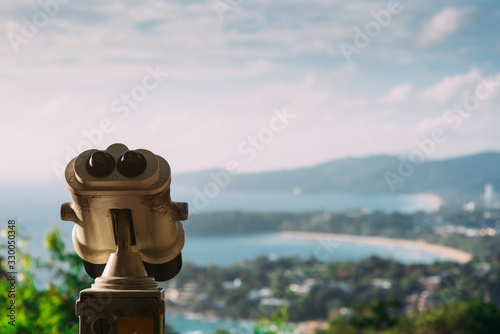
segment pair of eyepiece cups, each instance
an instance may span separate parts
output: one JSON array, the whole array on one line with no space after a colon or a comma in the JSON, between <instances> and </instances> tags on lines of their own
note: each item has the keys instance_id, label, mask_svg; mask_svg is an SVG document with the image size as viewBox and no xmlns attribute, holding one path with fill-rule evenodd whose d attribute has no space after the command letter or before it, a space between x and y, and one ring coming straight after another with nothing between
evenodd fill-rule
<instances>
[{"instance_id":1,"label":"pair of eyepiece cups","mask_svg":"<svg viewBox=\"0 0 500 334\"><path fill-rule=\"evenodd\" d=\"M114 171L115 165L119 172L121 174L126 177L134 177L140 175L145 171L147 164L145 157L141 153L134 151L127 151L119 158L117 163L115 163L114 157L109 153L102 151L94 151L86 162L86 169L89 174L95 177L106 177Z\"/></svg>"}]
</instances>

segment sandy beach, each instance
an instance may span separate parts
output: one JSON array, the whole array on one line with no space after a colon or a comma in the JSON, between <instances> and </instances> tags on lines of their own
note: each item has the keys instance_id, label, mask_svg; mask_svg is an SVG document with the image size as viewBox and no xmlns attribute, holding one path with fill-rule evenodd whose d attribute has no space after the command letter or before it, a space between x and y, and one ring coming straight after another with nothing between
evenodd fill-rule
<instances>
[{"instance_id":1,"label":"sandy beach","mask_svg":"<svg viewBox=\"0 0 500 334\"><path fill-rule=\"evenodd\" d=\"M340 234L319 233L309 232L281 232L282 237L328 240L333 242L337 241L356 242L367 244L371 244L387 246L397 246L407 248L422 250L437 254L450 260L460 263L467 263L473 258L472 254L464 251L453 248L440 245L430 244L423 241L416 241L401 239L396 239L380 237L363 236L359 236Z\"/></svg>"}]
</instances>

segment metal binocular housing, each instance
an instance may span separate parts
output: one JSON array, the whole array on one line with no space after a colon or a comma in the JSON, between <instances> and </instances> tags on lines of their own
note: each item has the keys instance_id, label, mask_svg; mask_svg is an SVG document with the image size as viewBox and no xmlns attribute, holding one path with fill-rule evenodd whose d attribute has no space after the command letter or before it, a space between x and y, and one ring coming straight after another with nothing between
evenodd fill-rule
<instances>
[{"instance_id":1,"label":"metal binocular housing","mask_svg":"<svg viewBox=\"0 0 500 334\"><path fill-rule=\"evenodd\" d=\"M83 259L86 272L93 278L101 276L110 255L117 250L117 228L113 212L127 210L130 216L130 244L133 251L139 254L149 276L158 281L164 281L172 278L180 271L182 264L181 250L184 244L184 230L181 222L188 219L188 205L183 202L172 202L170 195L171 171L167 160L147 150L139 149L131 151L124 144L113 144L104 151L92 149L82 153L68 164L65 171L65 179L73 199L73 203L63 203L61 207L61 219L75 222L72 234L72 240L76 252Z\"/></svg>"}]
</instances>

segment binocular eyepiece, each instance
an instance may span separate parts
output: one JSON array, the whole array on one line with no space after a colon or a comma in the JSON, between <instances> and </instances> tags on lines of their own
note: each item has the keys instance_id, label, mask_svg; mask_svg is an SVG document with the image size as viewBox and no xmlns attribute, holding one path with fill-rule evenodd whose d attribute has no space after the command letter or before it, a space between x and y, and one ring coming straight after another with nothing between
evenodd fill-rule
<instances>
[{"instance_id":1,"label":"binocular eyepiece","mask_svg":"<svg viewBox=\"0 0 500 334\"><path fill-rule=\"evenodd\" d=\"M86 164L86 169L89 174L95 177L105 177L112 173L115 169L115 164L120 174L126 177L135 177L141 174L145 171L147 164L145 157L140 153L136 151L127 151L119 158L116 164L113 156L105 151L95 151L89 157Z\"/></svg>"},{"instance_id":2,"label":"binocular eyepiece","mask_svg":"<svg viewBox=\"0 0 500 334\"><path fill-rule=\"evenodd\" d=\"M73 203L63 203L61 207L61 219L75 222L72 235L73 244L76 252L83 260L86 272L93 278L101 276L110 254L116 251L118 242L116 221L112 218L115 210L127 210L130 214L130 247L140 255L148 275L158 281L164 281L172 278L180 271L182 264L181 250L184 244L184 232L181 222L188 219L188 205L183 202L172 202L170 196L171 171L167 161L147 150L129 150L124 144L113 144L105 150L89 150L82 153L68 164L65 171L65 179L73 199Z\"/></svg>"}]
</instances>

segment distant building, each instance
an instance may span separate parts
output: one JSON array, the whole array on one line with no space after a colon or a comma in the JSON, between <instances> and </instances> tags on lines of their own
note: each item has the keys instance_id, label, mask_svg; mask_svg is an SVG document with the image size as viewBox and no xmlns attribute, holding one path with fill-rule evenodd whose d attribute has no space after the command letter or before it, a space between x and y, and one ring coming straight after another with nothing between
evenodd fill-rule
<instances>
[{"instance_id":1,"label":"distant building","mask_svg":"<svg viewBox=\"0 0 500 334\"><path fill-rule=\"evenodd\" d=\"M349 283L341 281L330 281L326 283L325 282L324 286L334 290L340 290L348 293L353 291L353 285Z\"/></svg>"},{"instance_id":2,"label":"distant building","mask_svg":"<svg viewBox=\"0 0 500 334\"><path fill-rule=\"evenodd\" d=\"M247 296L248 300L253 301L263 298L271 297L272 296L272 292L271 289L267 288L263 288L259 290L255 289L250 290Z\"/></svg>"},{"instance_id":3,"label":"distant building","mask_svg":"<svg viewBox=\"0 0 500 334\"><path fill-rule=\"evenodd\" d=\"M259 305L266 308L267 310L272 309L273 311L277 311L280 308L284 306L288 306L289 304L288 300L280 298L275 298L270 297L266 298L262 298L259 302Z\"/></svg>"},{"instance_id":4,"label":"distant building","mask_svg":"<svg viewBox=\"0 0 500 334\"><path fill-rule=\"evenodd\" d=\"M300 295L305 295L309 293L311 287L307 285L301 285L293 283L288 286L289 290L295 294Z\"/></svg>"},{"instance_id":5,"label":"distant building","mask_svg":"<svg viewBox=\"0 0 500 334\"><path fill-rule=\"evenodd\" d=\"M418 304L420 298L419 293L413 292L415 293L405 296L404 303L404 310L405 314L409 315L417 308Z\"/></svg>"},{"instance_id":6,"label":"distant building","mask_svg":"<svg viewBox=\"0 0 500 334\"><path fill-rule=\"evenodd\" d=\"M309 278L310 279L306 279L302 284L291 283L288 287L290 291L297 295L304 295L308 294L313 287L318 286L324 287L333 290L340 290L348 293L352 292L353 288L352 284L346 282L340 281L332 281L324 282L317 280Z\"/></svg>"},{"instance_id":7,"label":"distant building","mask_svg":"<svg viewBox=\"0 0 500 334\"><path fill-rule=\"evenodd\" d=\"M485 208L492 208L494 204L494 189L492 184L485 184L484 189L484 196L483 194L484 204Z\"/></svg>"},{"instance_id":8,"label":"distant building","mask_svg":"<svg viewBox=\"0 0 500 334\"><path fill-rule=\"evenodd\" d=\"M463 205L463 210L466 211L470 212L474 212L476 204L475 206L475 203L473 201L469 201L471 202L468 202L464 204Z\"/></svg>"},{"instance_id":9,"label":"distant building","mask_svg":"<svg viewBox=\"0 0 500 334\"><path fill-rule=\"evenodd\" d=\"M173 288L169 288L165 290L164 291L164 298L171 301L172 302L179 305L187 305L193 302L196 296L193 292L187 291L180 291L177 289Z\"/></svg>"},{"instance_id":10,"label":"distant building","mask_svg":"<svg viewBox=\"0 0 500 334\"><path fill-rule=\"evenodd\" d=\"M341 307L339 310L340 315L343 316L351 316L353 313L352 309L347 307Z\"/></svg>"},{"instance_id":11,"label":"distant building","mask_svg":"<svg viewBox=\"0 0 500 334\"><path fill-rule=\"evenodd\" d=\"M440 288L442 280L443 279L439 276L435 275L436 276L421 277L419 281L424 286L427 291L432 292L436 291Z\"/></svg>"},{"instance_id":12,"label":"distant building","mask_svg":"<svg viewBox=\"0 0 500 334\"><path fill-rule=\"evenodd\" d=\"M492 268L491 264L490 264L486 262L483 262L476 264L474 268L474 275L478 277L481 277L486 275L490 272Z\"/></svg>"},{"instance_id":13,"label":"distant building","mask_svg":"<svg viewBox=\"0 0 500 334\"><path fill-rule=\"evenodd\" d=\"M434 227L434 232L441 235L460 234L464 235L468 237L475 237L481 235L481 230L483 230L484 229L466 227L464 226L456 226L458 225L446 224L448 225L439 226L435 228ZM489 235L493 232L489 232L487 231L483 233L489 233Z\"/></svg>"},{"instance_id":14,"label":"distant building","mask_svg":"<svg viewBox=\"0 0 500 334\"><path fill-rule=\"evenodd\" d=\"M373 287L381 289L388 290L391 288L392 284L390 280L381 278L375 278L370 281L370 285Z\"/></svg>"},{"instance_id":15,"label":"distant building","mask_svg":"<svg viewBox=\"0 0 500 334\"><path fill-rule=\"evenodd\" d=\"M225 301L219 300L213 302L213 306L218 309L223 309L227 306Z\"/></svg>"},{"instance_id":16,"label":"distant building","mask_svg":"<svg viewBox=\"0 0 500 334\"><path fill-rule=\"evenodd\" d=\"M417 303L417 310L422 311L426 309L434 307L437 303L438 299L435 294L428 292L430 291L424 291L419 295Z\"/></svg>"},{"instance_id":17,"label":"distant building","mask_svg":"<svg viewBox=\"0 0 500 334\"><path fill-rule=\"evenodd\" d=\"M223 288L226 290L236 290L242 287L242 280L238 278L237 278L232 281L226 281L222 283Z\"/></svg>"}]
</instances>

